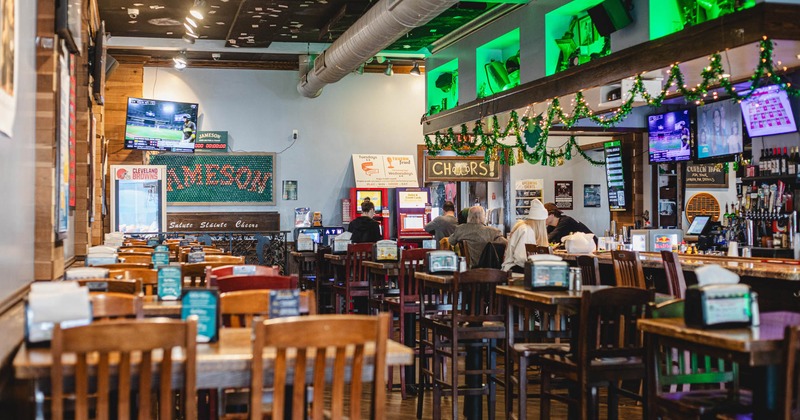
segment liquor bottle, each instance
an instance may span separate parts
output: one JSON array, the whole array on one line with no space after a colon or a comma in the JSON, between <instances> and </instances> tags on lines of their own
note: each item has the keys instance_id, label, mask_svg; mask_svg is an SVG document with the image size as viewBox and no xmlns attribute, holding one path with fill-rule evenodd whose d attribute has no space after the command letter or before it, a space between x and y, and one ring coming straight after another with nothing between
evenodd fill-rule
<instances>
[{"instance_id":1,"label":"liquor bottle","mask_svg":"<svg viewBox=\"0 0 800 420\"><path fill-rule=\"evenodd\" d=\"M779 160L778 153L776 148L772 148L771 163L771 175L774 175L773 176L778 174L779 166Z\"/></svg>"},{"instance_id":2,"label":"liquor bottle","mask_svg":"<svg viewBox=\"0 0 800 420\"><path fill-rule=\"evenodd\" d=\"M728 226L728 224L730 217L729 208L727 202L725 205L725 211L722 218L721 223L722 226L724 227Z\"/></svg>"},{"instance_id":3,"label":"liquor bottle","mask_svg":"<svg viewBox=\"0 0 800 420\"><path fill-rule=\"evenodd\" d=\"M757 165L757 172L756 176L763 176L764 172L765 155L765 151L762 147L761 151Z\"/></svg>"},{"instance_id":4,"label":"liquor bottle","mask_svg":"<svg viewBox=\"0 0 800 420\"><path fill-rule=\"evenodd\" d=\"M787 164L788 160L788 152L787 147L783 147L783 152L781 155L781 172L780 170L781 175L785 175L788 174Z\"/></svg>"},{"instance_id":5,"label":"liquor bottle","mask_svg":"<svg viewBox=\"0 0 800 420\"><path fill-rule=\"evenodd\" d=\"M796 173L796 166L794 152L794 148L791 148L788 154L787 159L787 175L795 175Z\"/></svg>"},{"instance_id":6,"label":"liquor bottle","mask_svg":"<svg viewBox=\"0 0 800 420\"><path fill-rule=\"evenodd\" d=\"M795 174L800 174L800 146L796 146L798 147L795 147L794 160L795 170Z\"/></svg>"},{"instance_id":7,"label":"liquor bottle","mask_svg":"<svg viewBox=\"0 0 800 420\"><path fill-rule=\"evenodd\" d=\"M765 172L764 174L765 176L769 176L773 174L772 161L772 149L768 148L766 154Z\"/></svg>"}]
</instances>

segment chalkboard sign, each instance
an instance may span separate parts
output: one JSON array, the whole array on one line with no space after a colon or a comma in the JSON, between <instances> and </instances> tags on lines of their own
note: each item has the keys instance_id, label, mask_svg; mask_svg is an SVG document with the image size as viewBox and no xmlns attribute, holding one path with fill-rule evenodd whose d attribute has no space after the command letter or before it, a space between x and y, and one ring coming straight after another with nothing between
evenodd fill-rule
<instances>
[{"instance_id":1,"label":"chalkboard sign","mask_svg":"<svg viewBox=\"0 0 800 420\"><path fill-rule=\"evenodd\" d=\"M705 164L698 164L688 163L686 171L686 187L691 188L728 188L728 173L724 171L724 165L711 163Z\"/></svg>"},{"instance_id":2,"label":"chalkboard sign","mask_svg":"<svg viewBox=\"0 0 800 420\"><path fill-rule=\"evenodd\" d=\"M196 154L174 153L152 154L149 159L149 165L166 165L167 201L169 205L275 205L275 176L276 162L274 153L214 153Z\"/></svg>"}]
</instances>

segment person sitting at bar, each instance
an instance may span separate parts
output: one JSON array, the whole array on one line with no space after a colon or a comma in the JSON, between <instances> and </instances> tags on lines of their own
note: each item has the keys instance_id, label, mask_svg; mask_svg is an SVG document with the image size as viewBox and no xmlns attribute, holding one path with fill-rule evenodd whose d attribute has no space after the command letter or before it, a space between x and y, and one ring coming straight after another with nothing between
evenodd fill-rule
<instances>
[{"instance_id":1,"label":"person sitting at bar","mask_svg":"<svg viewBox=\"0 0 800 420\"><path fill-rule=\"evenodd\" d=\"M494 242L506 243L506 240L498 229L491 227L485 225L486 213L482 206L477 205L470 208L469 209L466 223L457 226L453 234L448 238L451 245L456 245L462 240L466 242L468 249L470 261L468 262L470 269L478 264L479 259L482 252L487 243Z\"/></svg>"},{"instance_id":2,"label":"person sitting at bar","mask_svg":"<svg viewBox=\"0 0 800 420\"><path fill-rule=\"evenodd\" d=\"M424 229L429 233L434 234L436 243L440 243L441 239L450 236L456 229L458 222L457 218L455 216L455 204L451 201L445 201L442 207L443 214L436 217L432 221L425 225Z\"/></svg>"},{"instance_id":3,"label":"person sitting at bar","mask_svg":"<svg viewBox=\"0 0 800 420\"><path fill-rule=\"evenodd\" d=\"M504 271L511 271L520 273L524 272L524 266L527 259L527 253L525 248L525 244L535 244L541 246L548 246L548 238L545 221L548 217L548 212L542 203L537 199L533 199L528 214L525 219L519 220L512 228L506 249L503 263L501 269Z\"/></svg>"},{"instance_id":4,"label":"person sitting at bar","mask_svg":"<svg viewBox=\"0 0 800 420\"><path fill-rule=\"evenodd\" d=\"M593 234L593 232L583 223L569 216L564 215L560 210L556 209L548 212L546 222L548 226L552 226L554 229L549 233L548 238L550 243L561 243L562 238L573 233L578 232ZM596 236L594 241L597 241Z\"/></svg>"},{"instance_id":5,"label":"person sitting at bar","mask_svg":"<svg viewBox=\"0 0 800 420\"><path fill-rule=\"evenodd\" d=\"M379 223L373 219L375 215L375 205L370 201L366 200L361 203L361 215L352 221L348 227L348 232L352 232L351 243L363 243L376 242L382 239L381 228Z\"/></svg>"}]
</instances>

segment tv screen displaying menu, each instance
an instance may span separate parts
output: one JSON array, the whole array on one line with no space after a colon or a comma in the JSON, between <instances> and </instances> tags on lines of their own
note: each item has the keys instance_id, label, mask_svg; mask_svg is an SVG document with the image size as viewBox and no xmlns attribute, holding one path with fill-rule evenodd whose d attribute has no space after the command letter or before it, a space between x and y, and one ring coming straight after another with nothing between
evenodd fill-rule
<instances>
[{"instance_id":1,"label":"tv screen displaying menu","mask_svg":"<svg viewBox=\"0 0 800 420\"><path fill-rule=\"evenodd\" d=\"M604 143L604 150L609 203L609 209L612 211L624 211L626 208L626 193L623 164L621 141L615 140Z\"/></svg>"},{"instance_id":2,"label":"tv screen displaying menu","mask_svg":"<svg viewBox=\"0 0 800 420\"><path fill-rule=\"evenodd\" d=\"M124 148L129 149L176 152L194 152L197 130L198 104L137 98L128 98Z\"/></svg>"},{"instance_id":3,"label":"tv screen displaying menu","mask_svg":"<svg viewBox=\"0 0 800 420\"><path fill-rule=\"evenodd\" d=\"M742 118L742 114L738 104L731 100L725 100L697 107L697 152L696 156L698 160L723 158L743 152Z\"/></svg>"},{"instance_id":4,"label":"tv screen displaying menu","mask_svg":"<svg viewBox=\"0 0 800 420\"><path fill-rule=\"evenodd\" d=\"M655 163L691 160L691 141L690 118L690 111L687 109L648 116L649 148L649 162Z\"/></svg>"},{"instance_id":5,"label":"tv screen displaying menu","mask_svg":"<svg viewBox=\"0 0 800 420\"><path fill-rule=\"evenodd\" d=\"M382 191L378 190L357 190L356 193L357 206L359 213L361 210L361 203L367 199L369 199L373 204L375 208L375 212L379 214L382 210L382 204L383 202Z\"/></svg>"},{"instance_id":6,"label":"tv screen displaying menu","mask_svg":"<svg viewBox=\"0 0 800 420\"><path fill-rule=\"evenodd\" d=\"M741 102L741 108L745 126L750 137L767 136L797 131L796 122L791 107L787 93L775 84L755 89L749 98Z\"/></svg>"}]
</instances>

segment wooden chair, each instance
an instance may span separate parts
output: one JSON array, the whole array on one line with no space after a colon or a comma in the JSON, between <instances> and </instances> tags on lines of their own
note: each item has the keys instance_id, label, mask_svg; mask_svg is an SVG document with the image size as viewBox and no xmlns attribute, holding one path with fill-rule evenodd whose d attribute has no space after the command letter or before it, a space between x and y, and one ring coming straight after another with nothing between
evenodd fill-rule
<instances>
[{"instance_id":1,"label":"wooden chair","mask_svg":"<svg viewBox=\"0 0 800 420\"><path fill-rule=\"evenodd\" d=\"M651 417L666 416L672 418L692 419L711 418L719 414L735 415L751 412L752 398L751 392L739 389L739 369L737 364L713 357L700 351L694 346L681 345L671 341L666 343L654 342L647 337L648 405ZM676 299L656 305L651 303L648 308L650 318L683 318L684 303L683 299Z\"/></svg>"},{"instance_id":2,"label":"wooden chair","mask_svg":"<svg viewBox=\"0 0 800 420\"><path fill-rule=\"evenodd\" d=\"M245 290L222 293L220 296L220 313L222 317L222 323L224 327L241 327L250 328L255 317L261 316L265 318L269 315L269 300L270 290L262 289L264 290ZM299 310L301 315L316 315L315 299L313 291L301 291L299 298Z\"/></svg>"},{"instance_id":3,"label":"wooden chair","mask_svg":"<svg viewBox=\"0 0 800 420\"><path fill-rule=\"evenodd\" d=\"M355 297L369 298L369 292L368 269L362 265L362 261L367 261L372 259L372 243L348 244L345 268L345 276L344 283L333 285L334 302L338 302L338 298L343 299L343 306L336 305L337 313L351 313L355 311Z\"/></svg>"},{"instance_id":4,"label":"wooden chair","mask_svg":"<svg viewBox=\"0 0 800 420\"><path fill-rule=\"evenodd\" d=\"M272 276L281 274L278 266L247 265L224 265L220 266L207 266L206 278L210 275L221 277L234 275L234 267L253 267L254 273L252 274L257 275Z\"/></svg>"},{"instance_id":5,"label":"wooden chair","mask_svg":"<svg viewBox=\"0 0 800 420\"><path fill-rule=\"evenodd\" d=\"M393 318L397 317L399 334L398 341L402 343L406 343L405 335L407 318L418 316L420 309L419 281L415 278L415 272L423 270L425 255L433 249L410 249L402 252L399 264L399 273L398 278L399 296L391 296L384 299L386 305ZM400 382L402 399L406 399L406 368L400 367ZM393 371L390 369L388 382L390 387L393 387ZM418 347L414 350L418 352ZM412 322L412 326L416 323Z\"/></svg>"},{"instance_id":6,"label":"wooden chair","mask_svg":"<svg viewBox=\"0 0 800 420\"><path fill-rule=\"evenodd\" d=\"M137 279L119 279L100 278L96 279L83 279L75 280L82 286L88 287L90 291L132 294L140 294L142 291L141 281Z\"/></svg>"},{"instance_id":7,"label":"wooden chair","mask_svg":"<svg viewBox=\"0 0 800 420\"><path fill-rule=\"evenodd\" d=\"M784 336L784 357L782 366L786 372L783 378L781 399L783 415L783 419L797 419L800 412L800 385L800 374L798 368L798 351L800 351L800 326L786 326Z\"/></svg>"},{"instance_id":8,"label":"wooden chair","mask_svg":"<svg viewBox=\"0 0 800 420\"><path fill-rule=\"evenodd\" d=\"M120 269L143 268L152 268L152 260L148 261L150 262L144 263L135 263L129 262L100 265L94 267L99 267L111 269Z\"/></svg>"},{"instance_id":9,"label":"wooden chair","mask_svg":"<svg viewBox=\"0 0 800 420\"><path fill-rule=\"evenodd\" d=\"M331 252L330 246L319 246L316 252L316 292L318 313L328 313L335 312L334 308L327 303L332 302L333 290L333 271L330 262L325 259L324 255Z\"/></svg>"},{"instance_id":10,"label":"wooden chair","mask_svg":"<svg viewBox=\"0 0 800 420\"><path fill-rule=\"evenodd\" d=\"M637 251L613 250L611 252L616 282L616 286L621 287L634 287L642 289L646 289L647 287L641 262Z\"/></svg>"},{"instance_id":11,"label":"wooden chair","mask_svg":"<svg viewBox=\"0 0 800 420\"><path fill-rule=\"evenodd\" d=\"M143 310L141 297L137 295L120 293L106 292L92 292L90 295L92 305L93 317L94 321L124 318L134 318L138 319L143 318Z\"/></svg>"},{"instance_id":12,"label":"wooden chair","mask_svg":"<svg viewBox=\"0 0 800 420\"><path fill-rule=\"evenodd\" d=\"M131 268L127 269L109 269L109 278L117 278L129 280L132 279L140 281L141 285L141 290L143 294L148 296L157 294L158 276L158 270L147 268Z\"/></svg>"},{"instance_id":13,"label":"wooden chair","mask_svg":"<svg viewBox=\"0 0 800 420\"><path fill-rule=\"evenodd\" d=\"M123 241L123 246L147 246L147 240L139 239L127 239Z\"/></svg>"},{"instance_id":14,"label":"wooden chair","mask_svg":"<svg viewBox=\"0 0 800 420\"><path fill-rule=\"evenodd\" d=\"M538 254L553 254L553 249L549 246L541 246L534 244L525 244L526 253L528 256Z\"/></svg>"},{"instance_id":15,"label":"wooden chair","mask_svg":"<svg viewBox=\"0 0 800 420\"><path fill-rule=\"evenodd\" d=\"M132 252L128 253L118 254L118 260L122 263L127 263L148 264L148 265L152 263L152 254L144 253L138 253Z\"/></svg>"},{"instance_id":16,"label":"wooden chair","mask_svg":"<svg viewBox=\"0 0 800 420\"><path fill-rule=\"evenodd\" d=\"M293 384L292 411L299 419L306 407L306 389L308 385L313 386L313 396L309 417L316 420L322 420L325 409L326 383L331 382L329 418L340 419L345 417L345 387L349 380L349 420L360 420L363 383L365 375L372 383L370 418L380 420L386 419L385 394L386 353L390 320L387 313L376 316L349 315L293 317L256 322L252 361L250 419L261 419L263 414L261 394L264 387L263 356L265 348L275 349L276 356L272 378L273 393L272 418L284 418L287 382ZM374 346L373 369L366 369L363 358L367 346ZM331 367L326 359L318 356L326 349L337 353L336 361ZM351 348L355 357L343 356ZM306 378L313 378L312 383L307 383Z\"/></svg>"},{"instance_id":17,"label":"wooden chair","mask_svg":"<svg viewBox=\"0 0 800 420\"><path fill-rule=\"evenodd\" d=\"M495 287L508 281L508 273L498 269L479 268L460 273L454 273L452 287L443 293L451 293L453 297L453 306L448 315L433 318L433 368L433 419L441 418L441 399L444 392L449 394L453 420L458 418L458 395L487 395L488 410L491 419L495 411L496 397L496 384L503 371L496 366L496 341L505 338L504 313L500 308ZM486 356L482 366L465 367L457 360L464 350L470 351L485 352ZM477 389L458 384L461 375L476 375L481 377ZM450 359L448 379L445 374L445 359Z\"/></svg>"},{"instance_id":18,"label":"wooden chair","mask_svg":"<svg viewBox=\"0 0 800 420\"><path fill-rule=\"evenodd\" d=\"M119 248L118 249L118 254L137 253L142 253L151 254L155 251L153 247L139 246L124 246Z\"/></svg>"},{"instance_id":19,"label":"wooden chair","mask_svg":"<svg viewBox=\"0 0 800 420\"><path fill-rule=\"evenodd\" d=\"M243 265L245 262L245 256L236 256L217 254L211 255L206 255L205 262L214 263L224 263L230 265Z\"/></svg>"},{"instance_id":20,"label":"wooden chair","mask_svg":"<svg viewBox=\"0 0 800 420\"><path fill-rule=\"evenodd\" d=\"M220 293L244 290L275 289L294 289L298 288L298 278L295 276L227 276L216 279L216 286Z\"/></svg>"},{"instance_id":21,"label":"wooden chair","mask_svg":"<svg viewBox=\"0 0 800 420\"><path fill-rule=\"evenodd\" d=\"M581 269L582 280L582 285L600 285L600 274L598 258L591 255L579 255L576 259L577 266Z\"/></svg>"},{"instance_id":22,"label":"wooden chair","mask_svg":"<svg viewBox=\"0 0 800 420\"><path fill-rule=\"evenodd\" d=\"M206 287L207 284L213 283L213 281L209 282L209 279L207 275L209 268L222 267L232 265L229 263L223 262L219 262L203 261L205 262L193 263L182 263L181 265L182 273L184 280L189 279L190 287Z\"/></svg>"},{"instance_id":23,"label":"wooden chair","mask_svg":"<svg viewBox=\"0 0 800 420\"><path fill-rule=\"evenodd\" d=\"M472 267L472 262L471 258L469 245L466 240L460 240L457 244L460 255L465 258L467 265L468 269Z\"/></svg>"},{"instance_id":24,"label":"wooden chair","mask_svg":"<svg viewBox=\"0 0 800 420\"><path fill-rule=\"evenodd\" d=\"M203 251L207 257L213 255L224 255L225 253L224 251L216 247L210 246L203 246ZM187 262L188 254L191 253L191 247L181 247L178 251L177 257L179 262Z\"/></svg>"},{"instance_id":25,"label":"wooden chair","mask_svg":"<svg viewBox=\"0 0 800 420\"><path fill-rule=\"evenodd\" d=\"M572 357L560 355L546 355L540 358L541 368L541 398L540 419L550 419L550 402L554 399L575 407L582 419L599 418L599 413L593 412L598 405L598 387L608 387L608 418L617 418L618 394L642 400L640 396L619 387L620 381L645 379L645 368L644 361L645 351L637 325L637 320L644 318L652 293L644 289L625 287L614 287L593 292L584 291L581 298L577 336L577 348ZM555 393L551 388L553 378L563 379L576 385L578 398L573 398L566 394Z\"/></svg>"},{"instance_id":26,"label":"wooden chair","mask_svg":"<svg viewBox=\"0 0 800 420\"><path fill-rule=\"evenodd\" d=\"M93 408L96 418L116 417L120 419L128 419L131 413L131 390L140 390L137 402L133 402L139 410L139 418L157 418L150 413L154 362L159 380L158 391L159 409L158 418L167 419L172 418L173 383L181 383L173 379L173 348L181 348L183 374L181 390L184 397L183 412L185 418L196 419L195 385L196 377L196 344L197 326L196 319L192 318L186 322L166 319L134 320L118 320L94 323L87 326L62 329L58 323L54 326L51 346L52 364L51 368L52 416L54 420L64 419L65 373L62 358L65 354L73 354L78 359L75 368L75 418L86 419ZM117 413L109 413L111 389L117 389ZM96 404L92 404L89 394L96 396ZM111 380L118 376L118 383L112 386ZM90 390L90 383L96 383L96 390ZM139 380L138 386L133 381L137 376ZM117 366L112 369L110 360ZM142 372L135 376L131 372Z\"/></svg>"},{"instance_id":27,"label":"wooden chair","mask_svg":"<svg viewBox=\"0 0 800 420\"><path fill-rule=\"evenodd\" d=\"M661 255L667 279L668 293L678 299L683 299L685 294L686 284L681 264L678 255L672 251L662 250Z\"/></svg>"}]
</instances>

